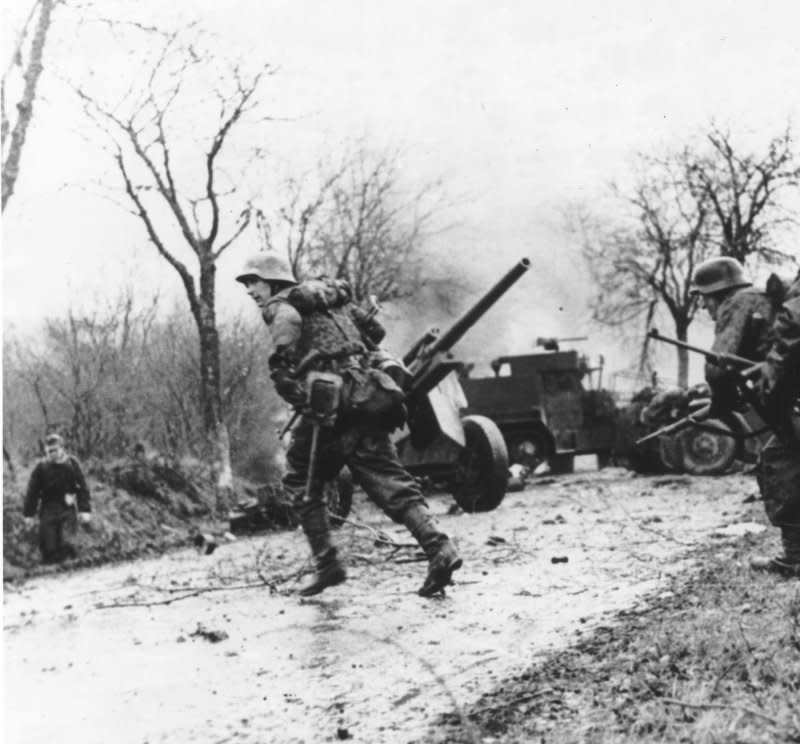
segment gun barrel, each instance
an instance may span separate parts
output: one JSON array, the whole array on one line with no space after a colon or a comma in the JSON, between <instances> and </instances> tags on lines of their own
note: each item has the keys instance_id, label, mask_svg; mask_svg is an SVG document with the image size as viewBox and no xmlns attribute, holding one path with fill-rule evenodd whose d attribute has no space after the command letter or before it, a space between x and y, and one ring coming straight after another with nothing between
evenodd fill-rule
<instances>
[{"instance_id":1,"label":"gun barrel","mask_svg":"<svg viewBox=\"0 0 800 744\"><path fill-rule=\"evenodd\" d=\"M523 258L510 270L491 288L461 317L443 333L439 336L430 349L431 354L452 348L480 318L530 267L530 259Z\"/></svg>"}]
</instances>

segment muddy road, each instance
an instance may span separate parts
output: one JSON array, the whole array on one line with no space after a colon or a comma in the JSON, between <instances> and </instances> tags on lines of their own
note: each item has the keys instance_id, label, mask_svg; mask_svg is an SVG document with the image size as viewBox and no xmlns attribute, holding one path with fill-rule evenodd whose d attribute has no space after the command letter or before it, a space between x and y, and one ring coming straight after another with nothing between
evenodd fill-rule
<instances>
[{"instance_id":1,"label":"muddy road","mask_svg":"<svg viewBox=\"0 0 800 744\"><path fill-rule=\"evenodd\" d=\"M349 581L306 601L296 595L298 569L308 565L306 544L301 532L273 533L222 545L210 556L188 550L165 557L32 580L19 587L7 587L4 596L5 742L54 742L319 742L323 741L408 742L423 738L438 715L470 702L552 650L564 647L617 611L658 590L668 575L691 569L690 549L709 540L727 540L721 528L741 522L749 509L741 502L757 490L752 477L733 475L722 478L634 477L624 470L610 469L540 480L525 491L509 494L498 510L484 515L448 514L452 501L444 495L429 500L446 531L456 538L466 562L444 597L424 601L415 594L426 571L413 549L376 547L371 531L345 524L336 534L348 564ZM354 516L405 544L410 538L368 503L357 502Z\"/></svg>"}]
</instances>

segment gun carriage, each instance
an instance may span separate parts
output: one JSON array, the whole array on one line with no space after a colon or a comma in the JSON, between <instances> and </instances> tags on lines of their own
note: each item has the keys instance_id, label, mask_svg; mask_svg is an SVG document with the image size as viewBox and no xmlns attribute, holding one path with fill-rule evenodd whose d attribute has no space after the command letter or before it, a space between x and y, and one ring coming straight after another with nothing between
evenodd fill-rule
<instances>
[{"instance_id":1,"label":"gun carriage","mask_svg":"<svg viewBox=\"0 0 800 744\"><path fill-rule=\"evenodd\" d=\"M497 507L504 498L508 477L508 454L502 433L491 419L482 415L461 416L467 403L459 378L465 364L452 357L451 350L469 330L529 268L531 262L525 257L513 267L462 316L444 332L434 329L426 331L402 357L408 372L403 384L409 416L407 427L396 436L396 444L401 461L413 475L444 483L462 509L468 512L488 511Z\"/></svg>"}]
</instances>

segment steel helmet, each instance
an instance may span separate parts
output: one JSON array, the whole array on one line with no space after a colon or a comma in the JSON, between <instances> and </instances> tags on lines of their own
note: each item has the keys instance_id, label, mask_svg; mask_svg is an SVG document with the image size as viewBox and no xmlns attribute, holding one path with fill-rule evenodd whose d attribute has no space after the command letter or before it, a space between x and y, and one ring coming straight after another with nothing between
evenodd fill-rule
<instances>
[{"instance_id":1,"label":"steel helmet","mask_svg":"<svg viewBox=\"0 0 800 744\"><path fill-rule=\"evenodd\" d=\"M245 261L240 272L236 277L236 281L243 282L247 277L254 276L269 282L281 282L295 285L297 281L287 260L278 254L270 252L259 252L248 257Z\"/></svg>"},{"instance_id":2,"label":"steel helmet","mask_svg":"<svg viewBox=\"0 0 800 744\"><path fill-rule=\"evenodd\" d=\"M691 294L710 295L725 290L751 286L751 282L744 277L743 267L739 261L730 257L716 257L703 262L694 270Z\"/></svg>"}]
</instances>

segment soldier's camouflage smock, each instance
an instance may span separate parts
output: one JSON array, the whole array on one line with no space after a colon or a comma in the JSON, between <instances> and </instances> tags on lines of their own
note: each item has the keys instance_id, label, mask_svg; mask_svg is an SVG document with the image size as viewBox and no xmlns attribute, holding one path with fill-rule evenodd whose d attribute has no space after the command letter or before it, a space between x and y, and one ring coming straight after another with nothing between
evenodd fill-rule
<instances>
[{"instance_id":1,"label":"soldier's camouflage smock","mask_svg":"<svg viewBox=\"0 0 800 744\"><path fill-rule=\"evenodd\" d=\"M411 505L426 506L422 494L416 482L399 462L396 450L387 433L360 426L322 427L319 436L318 452L310 498L305 493L309 463L312 428L311 419L303 417L293 431L287 457L288 469L282 481L305 527L323 504L325 483L335 478L345 464L349 467L356 482L362 486L370 498L395 522L403 523ZM293 366L312 350L334 353L347 344L362 344L364 332L373 342L377 334L365 330L363 311L354 304L348 284L335 280L310 280L281 292L267 303L262 316L269 327L274 347L269 364L278 391L293 405L301 399L302 382L286 382ZM447 537L437 530L425 547L434 551ZM349 364L364 364L364 355L356 354L333 367ZM314 546L315 537L307 530L314 552L318 554L325 546Z\"/></svg>"},{"instance_id":2,"label":"soldier's camouflage smock","mask_svg":"<svg viewBox=\"0 0 800 744\"><path fill-rule=\"evenodd\" d=\"M718 353L730 353L750 359L756 362L764 360L770 345L770 327L775 313L771 302L764 292L750 287L735 291L719 305L712 350ZM705 371L706 379L712 387L721 376L721 369L714 364L706 364Z\"/></svg>"}]
</instances>

